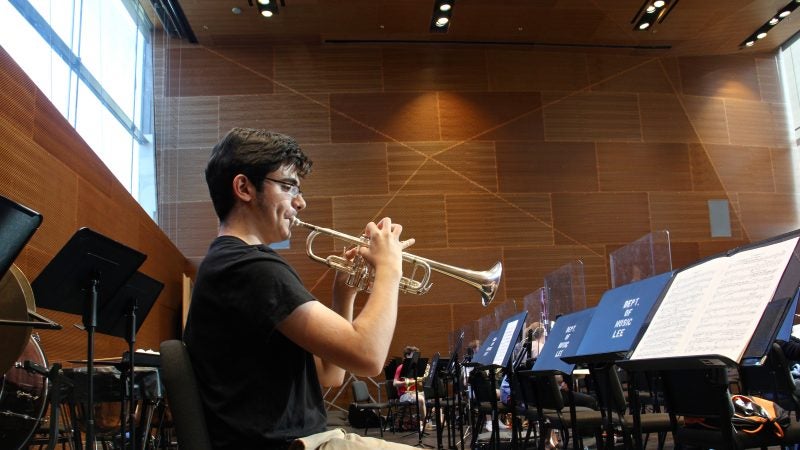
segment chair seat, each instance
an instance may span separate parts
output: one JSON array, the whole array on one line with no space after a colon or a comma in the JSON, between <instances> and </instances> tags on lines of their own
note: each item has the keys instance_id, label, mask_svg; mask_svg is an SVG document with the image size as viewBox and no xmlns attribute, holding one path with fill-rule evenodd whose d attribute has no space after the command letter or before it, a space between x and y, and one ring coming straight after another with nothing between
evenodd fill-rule
<instances>
[{"instance_id":1,"label":"chair seat","mask_svg":"<svg viewBox=\"0 0 800 450\"><path fill-rule=\"evenodd\" d=\"M739 448L755 448L771 446L789 446L800 442L800 423L796 422L792 422L790 426L784 430L784 438L779 438L768 431L761 432L757 434L748 434L739 432L735 433L734 437ZM677 442L713 448L719 448L723 441L721 434L718 430L714 430L689 427L679 427L676 436Z\"/></svg>"}]
</instances>

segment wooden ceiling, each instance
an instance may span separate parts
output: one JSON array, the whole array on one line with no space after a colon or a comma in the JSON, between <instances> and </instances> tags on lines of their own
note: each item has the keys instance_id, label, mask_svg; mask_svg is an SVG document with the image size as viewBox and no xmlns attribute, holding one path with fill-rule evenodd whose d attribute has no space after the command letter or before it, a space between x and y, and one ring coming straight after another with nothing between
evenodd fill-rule
<instances>
[{"instance_id":1,"label":"wooden ceiling","mask_svg":"<svg viewBox=\"0 0 800 450\"><path fill-rule=\"evenodd\" d=\"M474 43L561 49L572 48L582 51L606 51L655 54L662 56L728 54L740 52L763 52L773 50L800 30L800 9L774 27L768 36L751 48L740 49L741 42L778 12L790 0L673 0L673 5L663 22L646 31L634 31L632 21L642 5L642 0L456 0L448 33L432 33L428 30L435 0L286 0L278 15L270 19L263 18L247 0L178 0L199 43L205 45L265 44L298 41L322 42L331 44L411 42L416 43Z\"/></svg>"}]
</instances>

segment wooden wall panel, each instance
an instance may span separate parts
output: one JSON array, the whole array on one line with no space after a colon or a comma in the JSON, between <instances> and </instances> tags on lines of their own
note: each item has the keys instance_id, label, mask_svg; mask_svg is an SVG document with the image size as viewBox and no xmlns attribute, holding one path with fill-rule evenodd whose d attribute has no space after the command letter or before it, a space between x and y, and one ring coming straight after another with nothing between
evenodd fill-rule
<instances>
[{"instance_id":1,"label":"wooden wall panel","mask_svg":"<svg viewBox=\"0 0 800 450\"><path fill-rule=\"evenodd\" d=\"M653 229L669 229L671 242L680 242L710 240L710 230L708 200L726 200L724 192L708 193L651 193L650 198L652 225ZM741 228L735 212L735 208L731 204L731 231L734 239L741 239Z\"/></svg>"},{"instance_id":2,"label":"wooden wall panel","mask_svg":"<svg viewBox=\"0 0 800 450\"><path fill-rule=\"evenodd\" d=\"M499 92L517 91L522 92L555 90L560 91L571 91L585 88L589 83L587 70L587 55L579 53L553 52L537 52L506 50L499 50L487 53L487 68L489 79L489 90Z\"/></svg>"},{"instance_id":3,"label":"wooden wall panel","mask_svg":"<svg viewBox=\"0 0 800 450\"><path fill-rule=\"evenodd\" d=\"M239 127L262 128L281 132L291 136L301 142L308 143L325 143L330 142L330 133L328 127L330 120L328 100L327 95L316 95L304 97L290 94L276 94L272 95L249 95L230 97L221 97L219 105L219 131L221 137L232 128Z\"/></svg>"},{"instance_id":4,"label":"wooden wall panel","mask_svg":"<svg viewBox=\"0 0 800 450\"><path fill-rule=\"evenodd\" d=\"M408 47L387 48L383 50L383 70L384 88L387 92L392 91L485 91L488 85L484 52L478 49L456 49L450 48L445 51L441 49L407 46Z\"/></svg>"},{"instance_id":5,"label":"wooden wall panel","mask_svg":"<svg viewBox=\"0 0 800 450\"><path fill-rule=\"evenodd\" d=\"M463 92L453 93L441 92L439 96L439 116L442 140L472 140L476 139L487 140L539 140L543 139L541 107L541 99L539 93L467 93Z\"/></svg>"},{"instance_id":6,"label":"wooden wall panel","mask_svg":"<svg viewBox=\"0 0 800 450\"><path fill-rule=\"evenodd\" d=\"M643 140L647 142L700 142L701 138L687 114L685 107L677 96L670 94L639 94L639 103L641 114Z\"/></svg>"},{"instance_id":7,"label":"wooden wall panel","mask_svg":"<svg viewBox=\"0 0 800 450\"><path fill-rule=\"evenodd\" d=\"M613 242L623 243L632 242L650 231L647 194L641 193L556 193L552 194L554 228L559 231L555 234L555 242L562 245L583 244L599 244Z\"/></svg>"},{"instance_id":8,"label":"wooden wall panel","mask_svg":"<svg viewBox=\"0 0 800 450\"><path fill-rule=\"evenodd\" d=\"M743 226L747 231L747 238L752 241L765 239L798 228L797 219L800 215L798 208L798 193L773 195L754 193L740 193L738 197L741 213L741 221Z\"/></svg>"},{"instance_id":9,"label":"wooden wall panel","mask_svg":"<svg viewBox=\"0 0 800 450\"><path fill-rule=\"evenodd\" d=\"M591 89L595 91L616 92L661 93L672 93L673 89L658 59L641 57L606 55L593 55L588 58L589 77L591 82Z\"/></svg>"},{"instance_id":10,"label":"wooden wall panel","mask_svg":"<svg viewBox=\"0 0 800 450\"><path fill-rule=\"evenodd\" d=\"M657 144L597 143L598 174L600 190L605 192L624 191L683 191L692 190L689 154L689 150L687 144Z\"/></svg>"},{"instance_id":11,"label":"wooden wall panel","mask_svg":"<svg viewBox=\"0 0 800 450\"><path fill-rule=\"evenodd\" d=\"M216 232L216 220L208 205L198 208L191 202L207 202L207 188L199 173L215 140L231 126L263 126L295 136L316 162L314 172L302 183L308 205L300 214L302 220L357 235L367 221L387 216L404 225L404 235L418 239L411 253L483 271L499 259L506 267L498 299L521 298L543 285L543 276L571 260L582 259L586 273L587 304L595 304L609 285L608 252L656 230L670 230L676 267L779 229L785 231L800 227L800 218L786 210L795 192L796 148L784 142L788 133L773 55L695 58L616 55L612 52L556 52L533 48L421 48L413 45L347 46L287 43L260 50L272 56L259 59L241 48L211 47L200 50L252 78L273 81L271 91L252 90L225 95L213 69L207 77L208 89L200 90L201 75L190 67L185 75L170 74L170 80L188 79L188 91L162 100L158 114L165 144L158 169L171 180L161 180L162 226L195 265ZM412 341L426 352L444 351L450 326L456 328L494 310L478 305L473 288L434 273L434 288L425 296L402 295L401 308L416 311L413 326L401 319L396 332L393 351ZM297 229L285 254L319 298L327 302L332 274L303 254L305 231ZM711 238L707 200L729 199L733 238ZM333 251L333 240L318 238L319 254ZM440 333L416 337L417 327Z\"/></svg>"},{"instance_id":12,"label":"wooden wall panel","mask_svg":"<svg viewBox=\"0 0 800 450\"><path fill-rule=\"evenodd\" d=\"M547 245L553 242L552 220L549 195L543 194L506 194L499 197L491 195L448 195L446 199L446 210L448 230L447 239L450 247L475 247L484 245L488 242L506 246L511 246L521 243L528 245Z\"/></svg>"},{"instance_id":13,"label":"wooden wall panel","mask_svg":"<svg viewBox=\"0 0 800 450\"><path fill-rule=\"evenodd\" d=\"M697 135L701 143L730 143L730 139L728 131L729 127L725 109L725 100L711 98L684 95L680 97L681 104L690 120L692 125L693 130Z\"/></svg>"},{"instance_id":14,"label":"wooden wall panel","mask_svg":"<svg viewBox=\"0 0 800 450\"><path fill-rule=\"evenodd\" d=\"M273 92L272 82L268 78L256 75L250 70L230 59L225 58L219 53L200 47L192 48L170 49L168 59L168 66L169 83L166 96L178 97L228 95L266 93ZM260 57L269 57L269 53L263 52Z\"/></svg>"},{"instance_id":15,"label":"wooden wall panel","mask_svg":"<svg viewBox=\"0 0 800 450\"><path fill-rule=\"evenodd\" d=\"M519 142L497 142L497 160L500 188L500 192L577 192L598 190L597 165L595 143L548 142L523 141Z\"/></svg>"},{"instance_id":16,"label":"wooden wall panel","mask_svg":"<svg viewBox=\"0 0 800 450\"><path fill-rule=\"evenodd\" d=\"M786 131L787 127L787 121L784 104L772 104L752 101L726 100L726 114L728 121L731 144L758 146L781 146L789 144L789 135Z\"/></svg>"},{"instance_id":17,"label":"wooden wall panel","mask_svg":"<svg viewBox=\"0 0 800 450\"><path fill-rule=\"evenodd\" d=\"M402 191L403 194L441 192L442 193L452 193L497 191L497 172L494 168L496 159L493 141L471 141L460 143L445 142L405 143L389 143L387 150L388 157L389 187L390 192Z\"/></svg>"},{"instance_id":18,"label":"wooden wall panel","mask_svg":"<svg viewBox=\"0 0 800 450\"><path fill-rule=\"evenodd\" d=\"M331 138L332 142L415 141L438 140L440 136L437 116L436 93L398 93L369 95L363 94L331 94L330 98L331 110Z\"/></svg>"},{"instance_id":19,"label":"wooden wall panel","mask_svg":"<svg viewBox=\"0 0 800 450\"><path fill-rule=\"evenodd\" d=\"M174 112L177 125L176 146L180 148L195 148L202 147L209 148L213 146L222 135L219 126L219 97L180 97L177 107ZM217 126L208 126L214 124Z\"/></svg>"},{"instance_id":20,"label":"wooden wall panel","mask_svg":"<svg viewBox=\"0 0 800 450\"><path fill-rule=\"evenodd\" d=\"M566 96L556 93L544 93L542 99L544 106L545 139L549 141L640 141L642 137L637 95L628 94L586 93L581 92Z\"/></svg>"},{"instance_id":21,"label":"wooden wall panel","mask_svg":"<svg viewBox=\"0 0 800 450\"><path fill-rule=\"evenodd\" d=\"M383 89L381 49L377 48L348 48L314 47L297 45L274 47L276 92L287 91L298 91L305 94L314 93L347 92L379 92Z\"/></svg>"},{"instance_id":22,"label":"wooden wall panel","mask_svg":"<svg viewBox=\"0 0 800 450\"><path fill-rule=\"evenodd\" d=\"M798 187L800 187L800 164L797 153L790 148L786 147L770 148L772 163L772 169L775 180L775 191L779 193L791 193L798 192Z\"/></svg>"},{"instance_id":23,"label":"wooden wall panel","mask_svg":"<svg viewBox=\"0 0 800 450\"><path fill-rule=\"evenodd\" d=\"M772 161L769 149L764 147L748 147L728 145L706 145L705 149L725 189L729 191L760 192L775 192L775 183L772 177Z\"/></svg>"},{"instance_id":24,"label":"wooden wall panel","mask_svg":"<svg viewBox=\"0 0 800 450\"><path fill-rule=\"evenodd\" d=\"M438 248L447 246L445 200L443 193L438 195L388 196L366 196L356 195L344 197L335 197L333 202L334 222L334 229L350 234L360 234L368 221L377 221L385 217L390 217L395 222L403 225L403 237L414 237L416 241L415 248Z\"/></svg>"},{"instance_id":25,"label":"wooden wall panel","mask_svg":"<svg viewBox=\"0 0 800 450\"><path fill-rule=\"evenodd\" d=\"M698 191L723 191L724 189L717 170L710 156L707 146L698 144L689 144L689 148L692 173L692 182L693 190Z\"/></svg>"},{"instance_id":26,"label":"wooden wall panel","mask_svg":"<svg viewBox=\"0 0 800 450\"><path fill-rule=\"evenodd\" d=\"M302 181L301 187L305 195L321 195L332 196L349 195L355 193L362 195L389 194L386 143L366 143L364 144L353 144L348 147L347 161L342 161L342 156L336 145L328 144L315 144L302 146L306 153L313 161L312 173Z\"/></svg>"},{"instance_id":27,"label":"wooden wall panel","mask_svg":"<svg viewBox=\"0 0 800 450\"><path fill-rule=\"evenodd\" d=\"M757 101L761 99L754 58L741 56L707 56L705 57L685 57L679 59L683 94L740 99Z\"/></svg>"}]
</instances>

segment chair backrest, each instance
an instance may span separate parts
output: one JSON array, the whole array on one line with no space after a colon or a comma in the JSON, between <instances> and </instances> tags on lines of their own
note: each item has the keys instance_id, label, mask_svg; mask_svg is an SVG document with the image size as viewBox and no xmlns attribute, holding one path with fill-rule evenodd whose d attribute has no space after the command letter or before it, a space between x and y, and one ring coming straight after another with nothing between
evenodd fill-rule
<instances>
[{"instance_id":1,"label":"chair backrest","mask_svg":"<svg viewBox=\"0 0 800 450\"><path fill-rule=\"evenodd\" d=\"M371 396L368 390L367 386L365 382L361 380L353 380L351 383L351 389L354 403L374 403L374 400Z\"/></svg>"},{"instance_id":2,"label":"chair backrest","mask_svg":"<svg viewBox=\"0 0 800 450\"><path fill-rule=\"evenodd\" d=\"M791 374L791 366L779 344L773 343L764 365L755 366L746 366L739 369L744 392L757 395L771 399L787 410L796 412L800 416L800 392L798 392Z\"/></svg>"},{"instance_id":3,"label":"chair backrest","mask_svg":"<svg viewBox=\"0 0 800 450\"><path fill-rule=\"evenodd\" d=\"M212 450L204 414L204 409L199 394L199 390L189 355L182 341L178 340L169 340L161 343L160 349L161 355L161 372L180 447L195 450Z\"/></svg>"},{"instance_id":4,"label":"chair backrest","mask_svg":"<svg viewBox=\"0 0 800 450\"><path fill-rule=\"evenodd\" d=\"M396 387L395 387L393 383L393 379L389 379L385 381L385 385L387 393L387 399L390 401L395 401L399 400L399 394Z\"/></svg>"}]
</instances>

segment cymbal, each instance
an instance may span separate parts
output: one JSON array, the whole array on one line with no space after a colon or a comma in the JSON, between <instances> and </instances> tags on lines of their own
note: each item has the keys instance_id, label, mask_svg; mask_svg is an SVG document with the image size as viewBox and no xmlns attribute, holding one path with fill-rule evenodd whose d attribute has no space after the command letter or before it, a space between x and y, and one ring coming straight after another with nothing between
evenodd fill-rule
<instances>
[{"instance_id":1,"label":"cymbal","mask_svg":"<svg viewBox=\"0 0 800 450\"><path fill-rule=\"evenodd\" d=\"M28 311L31 310L35 311L35 302L30 284L23 273L16 265L12 265L0 280L0 319L8 320L25 321L29 320ZM32 327L14 326L0 326L0 350L0 374L4 374L11 368L21 355L31 335Z\"/></svg>"}]
</instances>

